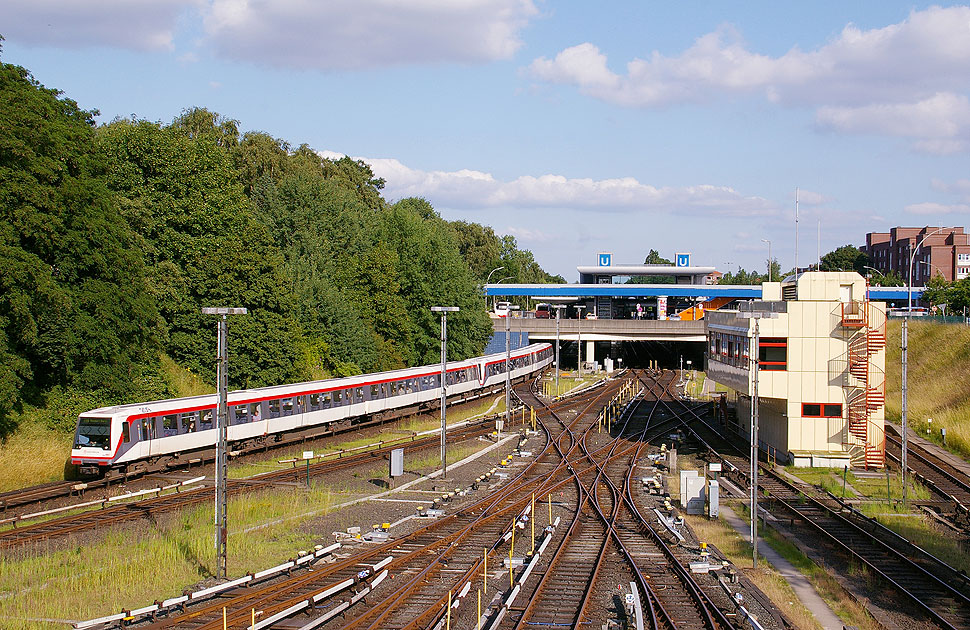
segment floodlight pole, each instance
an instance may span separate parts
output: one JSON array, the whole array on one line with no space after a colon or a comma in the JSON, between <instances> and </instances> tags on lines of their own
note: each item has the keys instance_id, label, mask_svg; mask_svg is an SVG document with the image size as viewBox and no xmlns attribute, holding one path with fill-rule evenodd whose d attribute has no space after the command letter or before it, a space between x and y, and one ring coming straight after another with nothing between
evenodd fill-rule
<instances>
[{"instance_id":1,"label":"floodlight pole","mask_svg":"<svg viewBox=\"0 0 970 630\"><path fill-rule=\"evenodd\" d=\"M505 402L506 409L504 424L497 419L496 424L497 436L501 437L501 431L505 425L511 426L511 374L510 351L510 343L511 321L512 313L520 308L518 305L510 305L506 317L506 352L505 371L506 375Z\"/></svg>"},{"instance_id":2,"label":"floodlight pole","mask_svg":"<svg viewBox=\"0 0 970 630\"><path fill-rule=\"evenodd\" d=\"M227 540L228 536L227 519L227 464L228 410L228 376L227 315L247 314L247 308L205 307L201 309L202 314L219 316L217 331L217 379L218 401L216 418L217 426L217 433L215 483L215 543L217 566L217 579L225 578L227 574Z\"/></svg>"},{"instance_id":3,"label":"floodlight pole","mask_svg":"<svg viewBox=\"0 0 970 630\"><path fill-rule=\"evenodd\" d=\"M441 317L441 371L440 375L441 395L440 407L441 425L441 437L440 441L442 469L442 481L447 477L446 443L446 372L447 350L447 314L450 312L458 312L460 307L446 307L434 306L430 308L432 312L440 313Z\"/></svg>"}]
</instances>

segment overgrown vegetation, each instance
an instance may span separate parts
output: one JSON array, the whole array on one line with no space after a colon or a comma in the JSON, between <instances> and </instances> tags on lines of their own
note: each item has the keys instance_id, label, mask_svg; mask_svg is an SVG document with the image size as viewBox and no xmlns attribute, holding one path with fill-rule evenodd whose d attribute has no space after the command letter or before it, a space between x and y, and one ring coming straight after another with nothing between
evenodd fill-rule
<instances>
[{"instance_id":1,"label":"overgrown vegetation","mask_svg":"<svg viewBox=\"0 0 970 630\"><path fill-rule=\"evenodd\" d=\"M426 200L410 198L391 203L382 198L383 183L367 164L347 158L325 159L306 143L298 146L258 131L241 132L239 122L204 109L189 108L168 124L132 118L96 125L96 113L41 85L25 68L0 63L0 438L9 436L20 423L32 420L52 430L70 430L78 411L119 402L156 399L205 390L213 380L214 320L199 313L202 306L243 306L250 314L233 319L229 341L232 387L250 387L411 366L438 360L438 320L428 309L434 303L462 308L450 321L449 353L457 359L480 354L493 331L478 290L491 270L502 265L515 282L554 281L514 239L477 224L444 221ZM200 377L196 382L168 380L173 363Z\"/></svg>"},{"instance_id":2,"label":"overgrown vegetation","mask_svg":"<svg viewBox=\"0 0 970 630\"><path fill-rule=\"evenodd\" d=\"M921 436L941 444L940 428L947 428L946 444L949 449L970 459L970 382L960 376L970 371L970 327L915 319L909 323L908 357L908 424ZM901 419L901 322L892 318L888 325L886 362L887 380L886 415L888 420L898 423Z\"/></svg>"}]
</instances>

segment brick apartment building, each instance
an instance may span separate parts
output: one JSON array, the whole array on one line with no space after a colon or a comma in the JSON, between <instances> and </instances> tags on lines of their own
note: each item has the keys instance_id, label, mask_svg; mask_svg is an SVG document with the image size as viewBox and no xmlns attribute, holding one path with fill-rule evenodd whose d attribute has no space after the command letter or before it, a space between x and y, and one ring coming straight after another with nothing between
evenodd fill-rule
<instances>
[{"instance_id":1,"label":"brick apartment building","mask_svg":"<svg viewBox=\"0 0 970 630\"><path fill-rule=\"evenodd\" d=\"M926 282L934 276L940 274L948 281L960 280L970 276L970 243L963 227L944 228L927 227L894 227L888 232L875 232L866 234L866 245L859 248L872 258L874 268L883 273L898 272L904 281L908 281L910 259L915 248L922 242L913 262L912 286L925 286Z\"/></svg>"}]
</instances>

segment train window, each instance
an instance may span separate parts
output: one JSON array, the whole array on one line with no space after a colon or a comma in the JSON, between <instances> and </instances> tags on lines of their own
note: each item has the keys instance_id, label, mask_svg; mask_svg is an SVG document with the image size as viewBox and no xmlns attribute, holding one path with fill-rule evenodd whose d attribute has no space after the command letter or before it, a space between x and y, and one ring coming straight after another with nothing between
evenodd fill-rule
<instances>
[{"instance_id":1,"label":"train window","mask_svg":"<svg viewBox=\"0 0 970 630\"><path fill-rule=\"evenodd\" d=\"M280 415L280 400L269 400L268 403L268 418L278 418Z\"/></svg>"},{"instance_id":2,"label":"train window","mask_svg":"<svg viewBox=\"0 0 970 630\"><path fill-rule=\"evenodd\" d=\"M356 402L363 402L364 398L364 391L362 387L359 387L354 390L354 394Z\"/></svg>"},{"instance_id":3,"label":"train window","mask_svg":"<svg viewBox=\"0 0 970 630\"><path fill-rule=\"evenodd\" d=\"M230 407L231 415L230 425L235 425L247 423L250 421L247 405L243 404L244 405L235 405Z\"/></svg>"},{"instance_id":4,"label":"train window","mask_svg":"<svg viewBox=\"0 0 970 630\"><path fill-rule=\"evenodd\" d=\"M311 410L316 410L320 408L321 402L321 398L320 394L311 394L309 397L309 404Z\"/></svg>"},{"instance_id":5,"label":"train window","mask_svg":"<svg viewBox=\"0 0 970 630\"><path fill-rule=\"evenodd\" d=\"M301 395L296 397L295 396L296 412L299 413L303 413L306 406L306 396Z\"/></svg>"},{"instance_id":6,"label":"train window","mask_svg":"<svg viewBox=\"0 0 970 630\"><path fill-rule=\"evenodd\" d=\"M249 407L250 417L252 422L256 422L260 420L261 416L260 403L252 403Z\"/></svg>"},{"instance_id":7,"label":"train window","mask_svg":"<svg viewBox=\"0 0 970 630\"><path fill-rule=\"evenodd\" d=\"M130 427L128 421L122 421L122 435L123 443L130 443L131 440L130 435Z\"/></svg>"},{"instance_id":8,"label":"train window","mask_svg":"<svg viewBox=\"0 0 970 630\"><path fill-rule=\"evenodd\" d=\"M293 414L294 406L293 399L291 398L281 399L282 413L283 416L288 416Z\"/></svg>"},{"instance_id":9,"label":"train window","mask_svg":"<svg viewBox=\"0 0 970 630\"><path fill-rule=\"evenodd\" d=\"M343 396L342 391L338 390L337 390L333 392L333 400L335 405L341 405Z\"/></svg>"},{"instance_id":10,"label":"train window","mask_svg":"<svg viewBox=\"0 0 970 630\"><path fill-rule=\"evenodd\" d=\"M213 410L205 410L200 413L200 419L199 430L208 430L213 428Z\"/></svg>"},{"instance_id":11,"label":"train window","mask_svg":"<svg viewBox=\"0 0 970 630\"><path fill-rule=\"evenodd\" d=\"M195 432L197 427L198 412L180 413L180 422L182 433L190 433Z\"/></svg>"},{"instance_id":12,"label":"train window","mask_svg":"<svg viewBox=\"0 0 970 630\"><path fill-rule=\"evenodd\" d=\"M325 393L321 395L321 404L324 408L328 408L331 403L331 397L330 393Z\"/></svg>"},{"instance_id":13,"label":"train window","mask_svg":"<svg viewBox=\"0 0 970 630\"><path fill-rule=\"evenodd\" d=\"M81 416L79 419L75 443L75 448L87 447L100 448L106 450L110 450L110 419L85 416Z\"/></svg>"},{"instance_id":14,"label":"train window","mask_svg":"<svg viewBox=\"0 0 970 630\"><path fill-rule=\"evenodd\" d=\"M178 434L178 428L177 415L174 414L170 415L163 416L163 437L173 436Z\"/></svg>"}]
</instances>

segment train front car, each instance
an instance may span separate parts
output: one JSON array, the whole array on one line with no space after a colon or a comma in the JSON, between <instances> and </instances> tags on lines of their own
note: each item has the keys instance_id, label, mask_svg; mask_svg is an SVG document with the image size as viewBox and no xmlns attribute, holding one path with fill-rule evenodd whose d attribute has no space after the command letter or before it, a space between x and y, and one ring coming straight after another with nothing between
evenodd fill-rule
<instances>
[{"instance_id":1,"label":"train front car","mask_svg":"<svg viewBox=\"0 0 970 630\"><path fill-rule=\"evenodd\" d=\"M121 421L115 420L114 415L104 410L96 410L83 414L79 417L71 453L71 463L77 466L80 476L99 476L110 467L117 447L121 439Z\"/></svg>"}]
</instances>

